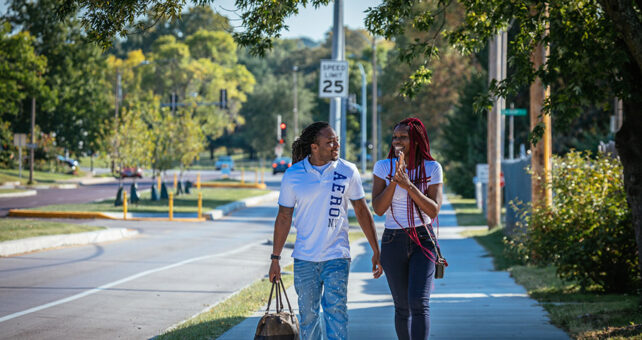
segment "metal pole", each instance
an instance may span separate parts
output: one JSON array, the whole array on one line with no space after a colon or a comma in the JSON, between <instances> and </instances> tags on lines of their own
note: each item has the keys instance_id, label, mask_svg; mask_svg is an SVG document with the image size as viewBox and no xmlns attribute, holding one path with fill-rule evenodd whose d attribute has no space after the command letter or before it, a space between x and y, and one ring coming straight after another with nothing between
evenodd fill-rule
<instances>
[{"instance_id":1,"label":"metal pole","mask_svg":"<svg viewBox=\"0 0 642 340\"><path fill-rule=\"evenodd\" d=\"M512 160L514 159L514 115L510 115L509 126L509 159Z\"/></svg>"},{"instance_id":2,"label":"metal pole","mask_svg":"<svg viewBox=\"0 0 642 340\"><path fill-rule=\"evenodd\" d=\"M34 159L35 143L35 122L36 116L35 118L36 104L36 98L32 96L32 104L31 127L31 134L30 157L30 170L28 184L33 184Z\"/></svg>"},{"instance_id":3,"label":"metal pole","mask_svg":"<svg viewBox=\"0 0 642 340\"><path fill-rule=\"evenodd\" d=\"M295 66L293 66L293 114L294 132L295 140L297 135L299 134L298 129L298 105L297 84L297 72L298 68L295 64Z\"/></svg>"},{"instance_id":4,"label":"metal pole","mask_svg":"<svg viewBox=\"0 0 642 340\"><path fill-rule=\"evenodd\" d=\"M345 60L345 46L343 20L343 0L334 0L334 7L333 30L332 59L341 61ZM344 142L345 136L341 135L342 129L341 125L343 112L342 98L336 97L331 99L330 104L330 124L338 135L342 144ZM340 157L345 157L345 153L343 151Z\"/></svg>"},{"instance_id":5,"label":"metal pole","mask_svg":"<svg viewBox=\"0 0 642 340\"><path fill-rule=\"evenodd\" d=\"M377 73L376 50L376 36L373 36L372 43L373 56L372 57L372 147L373 145L372 154L372 160L373 164L377 161L378 155L378 132L377 125L378 120L377 115Z\"/></svg>"},{"instance_id":6,"label":"metal pole","mask_svg":"<svg viewBox=\"0 0 642 340\"><path fill-rule=\"evenodd\" d=\"M358 65L361 75L362 84L361 95L361 151L361 166L362 176L366 171L366 142L367 134L366 130L367 104L367 97L366 92L367 84L365 70L360 62Z\"/></svg>"}]
</instances>

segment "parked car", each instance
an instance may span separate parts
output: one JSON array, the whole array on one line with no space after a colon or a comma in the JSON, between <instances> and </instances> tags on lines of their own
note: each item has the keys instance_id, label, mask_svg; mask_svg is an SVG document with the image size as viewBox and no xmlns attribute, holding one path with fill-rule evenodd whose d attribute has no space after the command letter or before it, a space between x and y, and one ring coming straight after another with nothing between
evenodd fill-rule
<instances>
[{"instance_id":1,"label":"parked car","mask_svg":"<svg viewBox=\"0 0 642 340\"><path fill-rule=\"evenodd\" d=\"M128 178L126 177L135 178L142 178L143 176L143 169L139 167L124 167L120 172L120 177L123 178Z\"/></svg>"},{"instance_id":2,"label":"parked car","mask_svg":"<svg viewBox=\"0 0 642 340\"><path fill-rule=\"evenodd\" d=\"M229 168L230 170L234 170L235 168L234 162L231 156L220 156L215 163L215 168L216 170L220 170L224 168Z\"/></svg>"},{"instance_id":3,"label":"parked car","mask_svg":"<svg viewBox=\"0 0 642 340\"><path fill-rule=\"evenodd\" d=\"M273 171L273 175L274 174L281 172L285 172L288 168L292 166L292 159L288 157L276 157L272 164Z\"/></svg>"},{"instance_id":4,"label":"parked car","mask_svg":"<svg viewBox=\"0 0 642 340\"><path fill-rule=\"evenodd\" d=\"M69 173L76 173L79 164L77 160L72 159L68 157L65 157L61 155L57 155L57 160L63 164L69 167Z\"/></svg>"}]
</instances>

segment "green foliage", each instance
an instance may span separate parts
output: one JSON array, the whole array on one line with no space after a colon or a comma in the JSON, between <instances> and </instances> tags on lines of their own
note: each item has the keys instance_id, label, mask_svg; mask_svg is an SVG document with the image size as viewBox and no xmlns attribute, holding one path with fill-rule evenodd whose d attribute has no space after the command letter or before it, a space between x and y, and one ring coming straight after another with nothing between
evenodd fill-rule
<instances>
[{"instance_id":1,"label":"green foliage","mask_svg":"<svg viewBox=\"0 0 642 340\"><path fill-rule=\"evenodd\" d=\"M597 284L606 292L625 292L634 290L639 279L637 251L631 213L627 203L623 185L622 166L618 160L599 153L594 160L589 152L582 153L573 151L562 157L554 157L554 164L552 176L553 202L551 207L542 206L523 210L527 227L512 242L512 248L531 264L552 264L556 266L558 275L563 279L576 281L584 288Z\"/></svg>"},{"instance_id":2,"label":"green foliage","mask_svg":"<svg viewBox=\"0 0 642 340\"><path fill-rule=\"evenodd\" d=\"M147 166L150 162L153 144L152 134L147 125L143 119L144 113L144 109L138 108L127 110L125 108L118 122L118 126L112 142L113 144L112 158L118 165L127 167L136 166Z\"/></svg>"},{"instance_id":3,"label":"green foliage","mask_svg":"<svg viewBox=\"0 0 642 340\"><path fill-rule=\"evenodd\" d=\"M13 144L13 134L10 129L10 122L0 122L0 167L5 168L13 168L16 161L17 156L17 152Z\"/></svg>"},{"instance_id":4,"label":"green foliage","mask_svg":"<svg viewBox=\"0 0 642 340\"><path fill-rule=\"evenodd\" d=\"M473 179L476 169L476 163L486 163L486 156L487 122L486 114L477 114L473 107L474 98L485 91L487 87L487 81L484 72L473 76L465 86L461 89L459 101L443 128L443 133L441 137L443 141L442 153L444 158L444 166L447 176L449 189L464 197L474 197Z\"/></svg>"},{"instance_id":5,"label":"green foliage","mask_svg":"<svg viewBox=\"0 0 642 340\"><path fill-rule=\"evenodd\" d=\"M9 35L12 29L10 23L0 20L0 107L2 107L1 119L7 121L12 121L20 114L22 102L29 98L37 95L44 90L45 84L44 80L40 75L45 72L47 61L46 57L37 55L34 48L35 38L28 32L19 32L13 35Z\"/></svg>"},{"instance_id":6,"label":"green foliage","mask_svg":"<svg viewBox=\"0 0 642 340\"><path fill-rule=\"evenodd\" d=\"M21 36L33 36L33 50L46 61L46 70L43 64L26 72L25 77L31 72L39 73L44 84L36 91L26 91L21 94L22 98L36 96L36 123L44 134L55 134L56 145L76 155L98 151L101 147L108 134L104 121L110 118L111 97L105 70L107 69L106 60L100 48L86 41L86 37L73 15L58 17L54 15L56 8L63 3L59 0L40 0L36 1L12 0L4 19L21 30ZM12 121L12 128L16 131L29 131L31 120L30 115L24 113L31 111L31 100L22 100L20 107L21 114ZM28 62L33 56L25 50L25 56Z\"/></svg>"}]
</instances>

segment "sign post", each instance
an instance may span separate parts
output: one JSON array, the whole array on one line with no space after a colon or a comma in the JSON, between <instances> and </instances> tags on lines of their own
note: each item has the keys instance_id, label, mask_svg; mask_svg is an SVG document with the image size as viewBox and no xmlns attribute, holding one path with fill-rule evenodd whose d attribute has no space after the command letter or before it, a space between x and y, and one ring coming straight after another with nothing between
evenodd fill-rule
<instances>
[{"instance_id":1,"label":"sign post","mask_svg":"<svg viewBox=\"0 0 642 340\"><path fill-rule=\"evenodd\" d=\"M19 178L22 178L22 148L26 146L26 134L22 133L16 133L18 134L14 134L14 146L18 147L19 155Z\"/></svg>"},{"instance_id":2,"label":"sign post","mask_svg":"<svg viewBox=\"0 0 642 340\"><path fill-rule=\"evenodd\" d=\"M511 102L511 109L502 109L502 114L510 116L509 121L509 159L514 159L514 116L526 116L528 110L521 108L515 109L513 104Z\"/></svg>"}]
</instances>

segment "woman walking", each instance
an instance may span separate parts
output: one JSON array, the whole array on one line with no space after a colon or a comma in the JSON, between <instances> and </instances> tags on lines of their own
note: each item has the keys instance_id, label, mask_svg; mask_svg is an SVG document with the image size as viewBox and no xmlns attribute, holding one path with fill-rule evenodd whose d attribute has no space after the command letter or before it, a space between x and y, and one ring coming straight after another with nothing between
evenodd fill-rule
<instances>
[{"instance_id":1,"label":"woman walking","mask_svg":"<svg viewBox=\"0 0 642 340\"><path fill-rule=\"evenodd\" d=\"M428 339L430 326L429 300L435 271L435 263L439 257L437 239L432 227L433 220L437 217L442 201L442 169L440 164L432 158L426 130L422 122L416 118L407 118L396 125L393 132L392 143L387 159L380 160L374 165L373 206L376 215L386 214L385 229L382 239L381 254L381 262L393 297L395 309L395 329L399 339Z\"/></svg>"}]
</instances>

